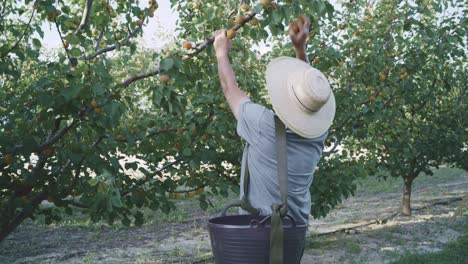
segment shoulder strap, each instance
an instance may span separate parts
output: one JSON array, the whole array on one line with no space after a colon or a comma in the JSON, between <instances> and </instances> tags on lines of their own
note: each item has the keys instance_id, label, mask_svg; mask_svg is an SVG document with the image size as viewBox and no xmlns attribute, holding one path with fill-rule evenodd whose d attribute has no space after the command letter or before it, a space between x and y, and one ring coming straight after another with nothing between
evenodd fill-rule
<instances>
[{"instance_id":1,"label":"shoulder strap","mask_svg":"<svg viewBox=\"0 0 468 264\"><path fill-rule=\"evenodd\" d=\"M270 237L270 264L282 264L284 259L283 252L284 246L283 248L284 241L283 222L282 218L286 216L288 211L287 200L287 167L286 144L286 140L285 127L281 120L275 115L275 132L276 144L277 166L277 172L279 179L279 183L281 195L281 200L282 204L273 204L272 207L271 226Z\"/></svg>"},{"instance_id":2,"label":"shoulder strap","mask_svg":"<svg viewBox=\"0 0 468 264\"><path fill-rule=\"evenodd\" d=\"M248 155L246 152L244 171L243 187L244 191L243 195L240 201L240 207L244 210L254 215L258 215L260 214L259 210L253 207L250 202L248 198L249 182L249 176L248 159Z\"/></svg>"}]
</instances>

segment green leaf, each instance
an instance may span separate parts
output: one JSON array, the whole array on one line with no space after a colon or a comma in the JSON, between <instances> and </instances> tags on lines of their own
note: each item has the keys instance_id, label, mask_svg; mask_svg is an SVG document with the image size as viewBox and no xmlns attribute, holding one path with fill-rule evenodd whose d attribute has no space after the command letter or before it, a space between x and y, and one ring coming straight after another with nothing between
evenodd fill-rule
<instances>
[{"instance_id":1,"label":"green leaf","mask_svg":"<svg viewBox=\"0 0 468 264\"><path fill-rule=\"evenodd\" d=\"M264 6L260 3L258 4L254 7L253 12L258 13L260 13L262 11L263 7Z\"/></svg>"},{"instance_id":2,"label":"green leaf","mask_svg":"<svg viewBox=\"0 0 468 264\"><path fill-rule=\"evenodd\" d=\"M121 201L121 197L119 192L118 189L114 189L113 196L111 198L112 205L117 208L121 208L123 205Z\"/></svg>"},{"instance_id":3,"label":"green leaf","mask_svg":"<svg viewBox=\"0 0 468 264\"><path fill-rule=\"evenodd\" d=\"M134 215L135 219L135 225L138 226L142 226L144 222L144 217L142 213L140 212L138 212Z\"/></svg>"},{"instance_id":4,"label":"green leaf","mask_svg":"<svg viewBox=\"0 0 468 264\"><path fill-rule=\"evenodd\" d=\"M184 149L182 154L186 156L190 156L191 154L191 150L189 148L185 148L187 149Z\"/></svg>"},{"instance_id":5,"label":"green leaf","mask_svg":"<svg viewBox=\"0 0 468 264\"><path fill-rule=\"evenodd\" d=\"M161 69L166 71L170 69L174 66L174 60L171 58L166 58L162 59L160 63L160 67Z\"/></svg>"},{"instance_id":6,"label":"green leaf","mask_svg":"<svg viewBox=\"0 0 468 264\"><path fill-rule=\"evenodd\" d=\"M37 38L33 38L32 41L35 48L40 49L42 46L41 42Z\"/></svg>"},{"instance_id":7,"label":"green leaf","mask_svg":"<svg viewBox=\"0 0 468 264\"><path fill-rule=\"evenodd\" d=\"M72 48L69 52L69 55L73 57L77 57L81 56L81 52L80 49L76 48Z\"/></svg>"},{"instance_id":8,"label":"green leaf","mask_svg":"<svg viewBox=\"0 0 468 264\"><path fill-rule=\"evenodd\" d=\"M126 217L124 217L121 221L124 226L129 227L131 223L130 219L129 219Z\"/></svg>"},{"instance_id":9,"label":"green leaf","mask_svg":"<svg viewBox=\"0 0 468 264\"><path fill-rule=\"evenodd\" d=\"M104 107L104 108L106 112L109 116L110 118L110 122L114 125L116 125L120 119L121 116L123 112L121 107L120 103L116 102L117 101L112 101L112 102Z\"/></svg>"},{"instance_id":10,"label":"green leaf","mask_svg":"<svg viewBox=\"0 0 468 264\"><path fill-rule=\"evenodd\" d=\"M63 87L61 93L64 97L66 101L69 101L74 98L78 95L82 88L80 85L75 85L77 84L67 87Z\"/></svg>"}]
</instances>

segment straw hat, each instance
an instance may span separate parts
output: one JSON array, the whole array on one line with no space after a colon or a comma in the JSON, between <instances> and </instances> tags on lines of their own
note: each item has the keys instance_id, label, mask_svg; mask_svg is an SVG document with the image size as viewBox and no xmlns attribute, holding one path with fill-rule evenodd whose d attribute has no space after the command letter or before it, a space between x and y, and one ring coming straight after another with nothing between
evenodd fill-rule
<instances>
[{"instance_id":1,"label":"straw hat","mask_svg":"<svg viewBox=\"0 0 468 264\"><path fill-rule=\"evenodd\" d=\"M273 108L278 116L285 125L297 134L306 138L315 138L320 136L328 130L334 118L335 112L335 99L329 83L323 73L301 60L289 57L280 57L273 60L268 64L266 72L266 82L269 95Z\"/></svg>"}]
</instances>

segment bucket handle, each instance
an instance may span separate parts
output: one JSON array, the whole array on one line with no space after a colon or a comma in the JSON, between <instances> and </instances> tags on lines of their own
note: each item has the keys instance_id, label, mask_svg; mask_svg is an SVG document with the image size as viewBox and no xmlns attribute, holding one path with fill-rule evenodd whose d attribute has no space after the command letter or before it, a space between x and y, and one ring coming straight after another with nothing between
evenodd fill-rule
<instances>
[{"instance_id":1,"label":"bucket handle","mask_svg":"<svg viewBox=\"0 0 468 264\"><path fill-rule=\"evenodd\" d=\"M250 222L250 226L252 227L256 227L260 226L264 227L265 226L265 222L270 218L271 218L271 215L268 215L270 216L266 216L263 220L260 221L256 219L252 219ZM291 227L295 228L297 224L296 223L296 222L292 216L288 214L288 215L284 216L288 218L291 220Z\"/></svg>"},{"instance_id":2,"label":"bucket handle","mask_svg":"<svg viewBox=\"0 0 468 264\"><path fill-rule=\"evenodd\" d=\"M220 215L222 217L226 216L228 210L233 207L239 207L241 206L241 202L239 201L235 201L229 204L225 207Z\"/></svg>"}]
</instances>

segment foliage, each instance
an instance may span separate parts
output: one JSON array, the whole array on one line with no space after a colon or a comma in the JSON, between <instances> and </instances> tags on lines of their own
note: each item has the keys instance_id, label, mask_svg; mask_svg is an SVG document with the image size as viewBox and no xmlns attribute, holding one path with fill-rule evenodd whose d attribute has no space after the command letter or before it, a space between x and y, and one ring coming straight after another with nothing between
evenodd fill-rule
<instances>
[{"instance_id":1,"label":"foliage","mask_svg":"<svg viewBox=\"0 0 468 264\"><path fill-rule=\"evenodd\" d=\"M446 162L463 162L466 120L460 118L465 111L466 44L466 18L457 16L436 17L451 4L461 4L455 1L440 3L417 3L382 1L370 7L361 1L346 2L338 12L326 1L277 1L263 5L256 1L244 1L252 7L250 12L239 11L239 4L232 1L170 1L180 15L177 26L177 41L161 50L142 50L138 37L159 6L156 1L141 4L136 1L72 0L61 1L41 0L20 2L7 0L1 2L0 17L0 125L0 241L25 219L42 213L48 223L60 219L59 207L69 214L80 208L94 220L119 221L126 225L143 223L142 207L168 212L174 206L167 193L187 195L179 190L193 190L202 208L208 207L207 195L228 194L228 188L237 189L241 143L235 132L235 123L220 90L210 38L216 29L232 27L238 31L231 54L239 84L255 101L265 104L263 73L266 62L273 56L291 52L291 46L282 44L289 23L301 13L313 18L309 49L314 65L332 78L338 105L336 121L327 144L329 148L318 169L313 187L313 216L324 216L345 197L351 195L356 187L353 181L358 176L375 172L377 165L383 166L394 175L406 175L410 170L429 172L428 168ZM54 28L62 38L63 48L50 56L44 56L42 25ZM262 41L274 43L273 53L262 57L251 48ZM246 20L236 25L231 19L238 14L244 15ZM45 200L54 203L56 207L39 206ZM129 170L137 171L137 175L128 175ZM254 17L260 21L258 25L251 21Z\"/></svg>"},{"instance_id":2,"label":"foliage","mask_svg":"<svg viewBox=\"0 0 468 264\"><path fill-rule=\"evenodd\" d=\"M175 206L168 196L196 196L202 208L208 207L207 195L227 194L230 187L237 190L241 143L235 132L235 123L220 90L210 38L216 28L232 27L240 32L233 45L232 60L240 85L258 101L263 102L260 92L263 87L264 64L258 61L259 54L248 48L271 36L284 34L286 24L303 10L319 16L326 11L332 12L328 3L317 1L288 1L263 4L248 0L252 10L245 14L245 22L231 26L229 18L235 15L239 6L231 2L172 1L172 8L178 11L181 18L177 23L178 41L164 49L147 51L140 48L138 37L157 9L158 3L152 0L143 5L135 1L73 0L62 1L44 0L18 2L2 0L0 24L1 37L0 56L0 99L2 103L0 110L0 180L1 240L26 218L44 214L47 224L61 219L60 208L70 215L78 208L90 216L92 221L120 221L125 225L144 223L143 208L167 212ZM63 46L56 54L44 56L42 25L46 25L61 35ZM54 203L55 207L41 206L44 200ZM256 14L259 24L249 23ZM180 189L193 191L180 193ZM160 74L159 80L151 77ZM129 176L131 170L138 173ZM314 10L318 5L322 11Z\"/></svg>"},{"instance_id":3,"label":"foliage","mask_svg":"<svg viewBox=\"0 0 468 264\"><path fill-rule=\"evenodd\" d=\"M467 152L466 121L463 114L467 112L466 101L466 9L461 1L418 1L414 2L385 0L376 2L355 1L344 4L342 11L337 11L332 21L318 21L316 34L312 36L309 52L314 66L326 73L332 81L337 103L337 114L330 132L332 145L320 163L312 189L314 205L313 216L323 216L336 204L355 190L354 179L361 176L378 174L382 170L392 176L406 178L410 189L412 180L420 174L432 175L432 168L442 165L457 166L466 169Z\"/></svg>"}]
</instances>

